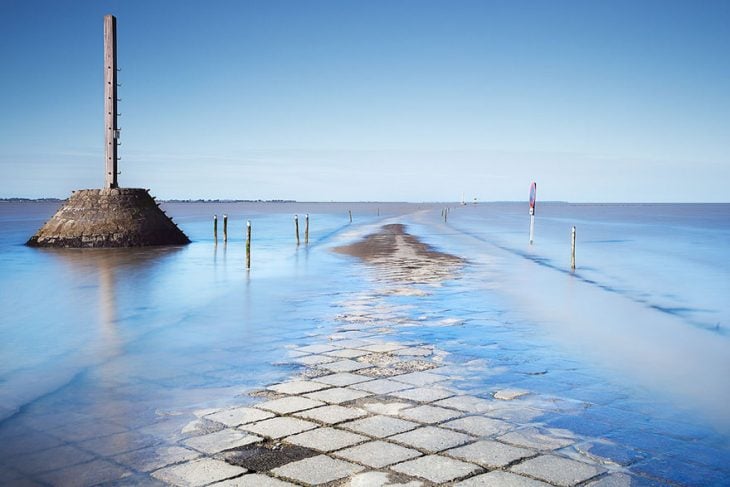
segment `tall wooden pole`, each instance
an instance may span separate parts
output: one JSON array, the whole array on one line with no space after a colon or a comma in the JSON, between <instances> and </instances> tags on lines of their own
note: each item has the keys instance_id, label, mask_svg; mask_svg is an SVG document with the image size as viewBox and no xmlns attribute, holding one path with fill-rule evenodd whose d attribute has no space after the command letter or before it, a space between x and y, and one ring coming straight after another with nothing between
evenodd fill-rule
<instances>
[{"instance_id":1,"label":"tall wooden pole","mask_svg":"<svg viewBox=\"0 0 730 487\"><path fill-rule=\"evenodd\" d=\"M116 18L112 15L105 15L104 20L104 50L105 110L105 167L106 171L105 178L105 189L118 188L117 175L117 141L119 133L117 123L117 67L116 44Z\"/></svg>"}]
</instances>

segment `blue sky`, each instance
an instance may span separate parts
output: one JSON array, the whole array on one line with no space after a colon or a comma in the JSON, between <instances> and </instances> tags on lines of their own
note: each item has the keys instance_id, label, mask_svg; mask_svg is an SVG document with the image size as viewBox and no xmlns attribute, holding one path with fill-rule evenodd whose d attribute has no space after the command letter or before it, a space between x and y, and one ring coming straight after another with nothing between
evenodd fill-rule
<instances>
[{"instance_id":1,"label":"blue sky","mask_svg":"<svg viewBox=\"0 0 730 487\"><path fill-rule=\"evenodd\" d=\"M122 139L119 182L122 186L150 188L160 198L238 198L245 199L457 201L463 195L481 200L527 200L530 181L537 180L539 199L573 201L729 201L724 190L730 175L730 1L408 1L390 0L346 1L56 1L0 0L0 197L65 197L75 188L100 187L103 182L103 14L117 15Z\"/></svg>"}]
</instances>

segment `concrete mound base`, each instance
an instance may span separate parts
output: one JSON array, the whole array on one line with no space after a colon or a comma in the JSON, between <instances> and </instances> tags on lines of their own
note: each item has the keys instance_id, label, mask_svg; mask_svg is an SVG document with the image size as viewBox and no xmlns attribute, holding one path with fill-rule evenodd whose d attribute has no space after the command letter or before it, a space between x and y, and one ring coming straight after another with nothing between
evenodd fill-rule
<instances>
[{"instance_id":1,"label":"concrete mound base","mask_svg":"<svg viewBox=\"0 0 730 487\"><path fill-rule=\"evenodd\" d=\"M27 245L37 247L105 248L187 244L191 241L158 206L147 190L136 188L120 188L118 189L92 189L75 191L67 201L56 213L35 235L28 240Z\"/></svg>"}]
</instances>

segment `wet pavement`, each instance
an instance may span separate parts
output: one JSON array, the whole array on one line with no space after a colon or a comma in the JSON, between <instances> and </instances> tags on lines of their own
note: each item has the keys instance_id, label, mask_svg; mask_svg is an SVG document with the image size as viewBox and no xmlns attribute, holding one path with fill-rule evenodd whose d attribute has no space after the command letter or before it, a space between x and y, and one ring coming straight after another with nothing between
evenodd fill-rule
<instances>
[{"instance_id":1,"label":"wet pavement","mask_svg":"<svg viewBox=\"0 0 730 487\"><path fill-rule=\"evenodd\" d=\"M300 315L318 327L272 330L271 346L282 351L277 371L253 379L226 363L247 350L222 350L216 362L191 363L188 370L165 371L145 384L124 384L103 390L117 410L104 409L103 420L78 402L71 408L65 403L74 390L36 405L44 410L3 428L0 483L11 485L181 485L199 486L372 485L510 485L521 486L728 485L730 454L725 438L656 399L616 383L546 344L527 323L513 321L485 297L481 299L483 273L474 272L466 262L439 259L413 248L406 240L395 245L393 251L365 264L352 263L354 270L347 278L366 276L359 286L319 296L323 302L301 302ZM181 409L150 411L133 400L134 388L156 388L160 394L176 394ZM229 384L215 389L190 389L189 384L206 384L213 375L228 376ZM193 410L183 405L203 403L214 395L226 405ZM266 386L259 388L241 387L253 381Z\"/></svg>"}]
</instances>

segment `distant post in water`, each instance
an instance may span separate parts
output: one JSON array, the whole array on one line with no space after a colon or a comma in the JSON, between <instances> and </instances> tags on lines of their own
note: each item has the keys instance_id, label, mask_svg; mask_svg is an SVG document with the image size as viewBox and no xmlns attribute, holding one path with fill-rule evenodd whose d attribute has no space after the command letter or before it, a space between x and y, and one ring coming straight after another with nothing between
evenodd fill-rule
<instances>
[{"instance_id":1,"label":"distant post in water","mask_svg":"<svg viewBox=\"0 0 730 487\"><path fill-rule=\"evenodd\" d=\"M105 99L105 171L105 189L118 188L117 176L118 172L118 164L117 143L119 136L119 130L117 124L117 66L116 43L116 18L112 15L105 15L104 20L104 75L105 87L104 91Z\"/></svg>"},{"instance_id":2,"label":"distant post in water","mask_svg":"<svg viewBox=\"0 0 730 487\"><path fill-rule=\"evenodd\" d=\"M309 236L309 214L306 214L305 219L305 231L304 235L305 245L308 244Z\"/></svg>"},{"instance_id":3,"label":"distant post in water","mask_svg":"<svg viewBox=\"0 0 730 487\"><path fill-rule=\"evenodd\" d=\"M217 215L215 215L214 214L213 219L214 239L217 245L218 237L218 224Z\"/></svg>"},{"instance_id":4,"label":"distant post in water","mask_svg":"<svg viewBox=\"0 0 730 487\"><path fill-rule=\"evenodd\" d=\"M576 227L574 226L572 227L571 236L571 270L575 270L576 266L575 256L576 246Z\"/></svg>"},{"instance_id":5,"label":"distant post in water","mask_svg":"<svg viewBox=\"0 0 730 487\"><path fill-rule=\"evenodd\" d=\"M351 210L348 210L349 218L349 222L352 223L352 214Z\"/></svg>"},{"instance_id":6,"label":"distant post in water","mask_svg":"<svg viewBox=\"0 0 730 487\"><path fill-rule=\"evenodd\" d=\"M297 245L301 244L300 243L299 230L299 226L298 215L295 215L294 218L295 228L295 232Z\"/></svg>"},{"instance_id":7,"label":"distant post in water","mask_svg":"<svg viewBox=\"0 0 730 487\"><path fill-rule=\"evenodd\" d=\"M532 246L534 239L534 224L536 204L536 182L532 182L530 189L529 204L530 223L529 234L529 242Z\"/></svg>"},{"instance_id":8,"label":"distant post in water","mask_svg":"<svg viewBox=\"0 0 730 487\"><path fill-rule=\"evenodd\" d=\"M251 252L251 224L250 220L247 221L246 240L246 268L249 269L251 268L251 260L250 256Z\"/></svg>"},{"instance_id":9,"label":"distant post in water","mask_svg":"<svg viewBox=\"0 0 730 487\"><path fill-rule=\"evenodd\" d=\"M228 233L227 230L228 222L228 218L226 214L224 214L223 217L223 227L224 243L227 242L227 237Z\"/></svg>"}]
</instances>

